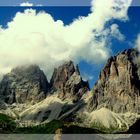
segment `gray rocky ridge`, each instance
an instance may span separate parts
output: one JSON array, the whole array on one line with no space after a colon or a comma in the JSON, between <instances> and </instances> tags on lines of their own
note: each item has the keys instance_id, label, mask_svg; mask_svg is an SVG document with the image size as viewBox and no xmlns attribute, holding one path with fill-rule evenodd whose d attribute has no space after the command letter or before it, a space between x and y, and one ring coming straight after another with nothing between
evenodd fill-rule
<instances>
[{"instance_id":1,"label":"gray rocky ridge","mask_svg":"<svg viewBox=\"0 0 140 140\"><path fill-rule=\"evenodd\" d=\"M16 117L20 118L20 122L24 120L41 122L55 119L64 118L70 114L75 112L80 106L81 108L81 99L84 94L89 91L89 86L88 82L82 80L78 67L78 66L75 67L73 61L68 61L70 62L65 63L57 68L58 69L55 69L51 79L49 83L44 73L39 67L35 65L23 66L12 69L11 72L5 75L4 76L0 84L1 109L0 112L3 113L7 114L16 118Z\"/></svg>"},{"instance_id":2,"label":"gray rocky ridge","mask_svg":"<svg viewBox=\"0 0 140 140\"><path fill-rule=\"evenodd\" d=\"M0 84L0 96L3 101L8 104L19 103L30 103L34 104L46 98L46 97L50 92L52 93L57 92L59 93L58 97L62 99L72 98L70 99L74 101L75 101L80 99L83 94L89 90L89 87L88 82L83 81L80 75L80 73L78 69L78 65L75 69L74 62L70 61L61 66L60 66L56 69L55 69L52 77L50 83L48 81L43 71L36 65L23 66L12 69L11 72L5 75L4 76Z\"/></svg>"},{"instance_id":3,"label":"gray rocky ridge","mask_svg":"<svg viewBox=\"0 0 140 140\"><path fill-rule=\"evenodd\" d=\"M64 99L70 98L74 101L75 101L79 100L82 96L84 94L88 91L89 91L89 85L87 81L83 81L80 75L80 73L77 65L75 69L75 67L72 61L68 61L70 62L66 63L61 66L60 66L56 69L55 69L50 83L53 89L60 92L59 97L59 98Z\"/></svg>"},{"instance_id":4,"label":"gray rocky ridge","mask_svg":"<svg viewBox=\"0 0 140 140\"><path fill-rule=\"evenodd\" d=\"M140 68L139 63L136 62L137 58L138 60L139 55L138 51L134 49L131 49L123 51L116 56L110 58L105 66L101 72L99 76L99 78L94 87L93 92L93 96L89 103L89 106L90 110L101 109L99 108L105 107L114 112L119 113L133 112L134 113L140 113Z\"/></svg>"},{"instance_id":5,"label":"gray rocky ridge","mask_svg":"<svg viewBox=\"0 0 140 140\"><path fill-rule=\"evenodd\" d=\"M38 66L34 65L29 65L31 66L23 66L12 69L12 71L4 76L0 84L0 95L2 100L8 104L19 103L33 103L33 104L42 100L45 99L47 93L49 89L49 84L46 77L44 73Z\"/></svg>"},{"instance_id":6,"label":"gray rocky ridge","mask_svg":"<svg viewBox=\"0 0 140 140\"><path fill-rule=\"evenodd\" d=\"M140 120L140 73L139 52L135 49L128 49L109 59L104 67L100 73L99 77L92 90L90 90L88 82L83 80L81 76L79 71L78 66L75 67L72 61L65 63L54 70L51 80L48 82L46 77L42 70L37 66L35 65L18 67L14 69L9 73L4 76L0 84L0 105L1 107L0 112L16 117L18 114L19 121L26 120L31 121L35 121L39 123L46 122L56 119L64 121L69 121L77 125L84 127L95 128L99 129L104 127L104 131L109 132L120 132L125 131L136 122Z\"/></svg>"}]
</instances>

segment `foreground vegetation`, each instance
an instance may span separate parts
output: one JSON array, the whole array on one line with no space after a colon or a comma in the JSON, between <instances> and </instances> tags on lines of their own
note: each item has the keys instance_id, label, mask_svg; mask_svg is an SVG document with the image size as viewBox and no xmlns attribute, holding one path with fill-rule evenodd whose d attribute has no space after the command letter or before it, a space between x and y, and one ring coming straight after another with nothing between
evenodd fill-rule
<instances>
[{"instance_id":1,"label":"foreground vegetation","mask_svg":"<svg viewBox=\"0 0 140 140\"><path fill-rule=\"evenodd\" d=\"M1 133L12 134L53 134L57 133L57 130L60 130L61 133L66 134L79 134L83 133L84 134L95 133L99 133L99 131L92 129L79 127L74 125L69 125L69 126L64 124L63 122L58 120L54 120L48 123L43 124L35 126L22 127L18 127L18 124L16 124L15 120L12 118L6 115L2 114L0 114L0 133L3 134Z\"/></svg>"}]
</instances>

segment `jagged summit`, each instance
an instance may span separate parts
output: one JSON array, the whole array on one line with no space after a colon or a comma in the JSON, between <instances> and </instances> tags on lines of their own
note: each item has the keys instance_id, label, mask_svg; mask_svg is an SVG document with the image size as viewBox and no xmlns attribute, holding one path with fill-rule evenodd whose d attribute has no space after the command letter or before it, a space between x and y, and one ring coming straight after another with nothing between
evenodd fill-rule
<instances>
[{"instance_id":1,"label":"jagged summit","mask_svg":"<svg viewBox=\"0 0 140 140\"><path fill-rule=\"evenodd\" d=\"M51 79L50 83L53 89L56 90L60 91L60 98L64 99L67 98L71 98L71 96L75 100L79 99L83 94L89 90L89 86L88 82L83 81L80 75L79 69L78 66L75 67L73 62L72 61L68 61L70 62L67 62L60 66L56 69L55 69Z\"/></svg>"},{"instance_id":2,"label":"jagged summit","mask_svg":"<svg viewBox=\"0 0 140 140\"><path fill-rule=\"evenodd\" d=\"M135 49L128 49L120 53L116 56L110 58L105 66L101 72L99 78L94 87L93 91L94 95L89 104L89 106L93 109L95 109L105 107L115 112L120 113L131 112L140 113L140 67L136 61L137 60L139 56L138 57L139 52Z\"/></svg>"},{"instance_id":3,"label":"jagged summit","mask_svg":"<svg viewBox=\"0 0 140 140\"><path fill-rule=\"evenodd\" d=\"M11 104L15 102L18 103L27 103L27 102L31 103L35 103L40 101L46 98L46 96L51 90L60 92L60 97L66 98L71 97L75 99L76 100L80 98L85 92L89 90L89 87L88 82L84 82L81 77L79 71L78 66L75 67L73 61L68 61L70 62L65 63L57 68L58 69L55 69L52 77L50 83L48 81L43 71L37 65L33 65L19 66L11 70L11 72L7 74L3 77L3 79L0 84L0 94L2 99L7 103Z\"/></svg>"},{"instance_id":4,"label":"jagged summit","mask_svg":"<svg viewBox=\"0 0 140 140\"><path fill-rule=\"evenodd\" d=\"M43 71L36 65L31 65L27 66L23 66L12 69L10 73L6 74L1 82L0 87L0 94L3 95L4 101L7 103L11 104L15 102L19 103L23 103L27 102L31 103L35 103L45 98L46 96L47 91L48 93L49 84L45 75Z\"/></svg>"},{"instance_id":5,"label":"jagged summit","mask_svg":"<svg viewBox=\"0 0 140 140\"><path fill-rule=\"evenodd\" d=\"M64 118L70 114L75 112L78 108L80 108L83 103L81 98L84 95L89 91L89 86L88 82L83 81L80 75L80 73L77 65L75 68L73 61L68 61L70 62L65 63L54 70L53 76L52 77L50 83L48 82L46 77L43 71L36 65L32 65L16 67L17 68L12 69L10 73L6 74L0 84L0 108L1 108L0 112L3 113L16 117L18 113L19 117L20 115L21 120L29 120L33 121L34 120L38 122L43 121L47 121L47 119L51 120L60 118Z\"/></svg>"},{"instance_id":6,"label":"jagged summit","mask_svg":"<svg viewBox=\"0 0 140 140\"><path fill-rule=\"evenodd\" d=\"M55 89L59 88L59 85L57 81L59 80L59 82L64 82L68 80L73 74L75 71L77 75L81 75L80 74L78 67L75 68L74 63L71 61L67 61L69 62L66 62L62 65L57 68L55 68L50 82L54 88L57 88ZM56 85L53 85L54 84Z\"/></svg>"},{"instance_id":7,"label":"jagged summit","mask_svg":"<svg viewBox=\"0 0 140 140\"><path fill-rule=\"evenodd\" d=\"M30 74L35 73L39 71L40 71L40 69L38 65L32 65L34 64L30 65L26 65L18 66L17 67L12 69L11 72L17 74L23 74L21 73L26 74Z\"/></svg>"}]
</instances>

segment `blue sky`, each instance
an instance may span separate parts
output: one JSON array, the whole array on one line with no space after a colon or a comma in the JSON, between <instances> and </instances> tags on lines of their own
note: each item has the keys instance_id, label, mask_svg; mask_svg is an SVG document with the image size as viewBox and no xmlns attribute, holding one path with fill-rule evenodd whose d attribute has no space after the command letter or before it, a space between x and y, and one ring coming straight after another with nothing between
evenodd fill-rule
<instances>
[{"instance_id":1,"label":"blue sky","mask_svg":"<svg viewBox=\"0 0 140 140\"><path fill-rule=\"evenodd\" d=\"M0 3L1 6L16 6L20 5L20 3L26 2L33 3L35 5L42 4L40 5L47 6L90 6L91 0L1 0Z\"/></svg>"},{"instance_id":2,"label":"blue sky","mask_svg":"<svg viewBox=\"0 0 140 140\"><path fill-rule=\"evenodd\" d=\"M125 49L134 47L134 44L138 34L140 33L140 11L140 7L130 7L128 11L128 14L129 20L124 22L116 20L109 21L112 23L117 23L121 32L125 37L125 40L121 42L116 39L112 39L111 41L112 45L111 44L112 55L114 55L121 51ZM90 12L90 8L92 7L36 7L32 8L38 10L36 11L41 11L41 10L45 11L50 14L56 20L62 20L66 26L67 25L70 24L73 20L80 16L87 16ZM87 75L91 77L90 81L90 86L93 87L93 84L97 81L100 71L104 65L105 62L98 64L97 62L96 64L94 63L90 64L85 61L80 61L79 65L82 75L89 74ZM7 22L10 22L18 11L23 12L23 11L28 8L22 7L0 7L0 25L2 25L5 29L7 26ZM13 1L15 2L17 0Z\"/></svg>"},{"instance_id":3,"label":"blue sky","mask_svg":"<svg viewBox=\"0 0 140 140\"><path fill-rule=\"evenodd\" d=\"M46 6L90 6L91 4L91 0L1 0L0 2L0 6L17 6L24 2L34 3L32 4L36 5L41 4L41 5ZM133 0L132 5L133 6L140 6L140 1L138 0Z\"/></svg>"}]
</instances>

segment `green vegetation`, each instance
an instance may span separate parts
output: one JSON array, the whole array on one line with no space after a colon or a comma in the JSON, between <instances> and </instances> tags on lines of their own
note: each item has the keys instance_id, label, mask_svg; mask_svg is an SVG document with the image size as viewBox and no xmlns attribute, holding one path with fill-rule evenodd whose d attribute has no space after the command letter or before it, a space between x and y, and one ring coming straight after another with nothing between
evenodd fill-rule
<instances>
[{"instance_id":1,"label":"green vegetation","mask_svg":"<svg viewBox=\"0 0 140 140\"><path fill-rule=\"evenodd\" d=\"M56 130L61 129L63 134L90 134L101 133L97 130L88 128L83 128L78 126L72 125L64 125L61 121L57 120L54 120L48 123L36 126L31 127L17 128L14 133L30 134L55 134Z\"/></svg>"},{"instance_id":2,"label":"green vegetation","mask_svg":"<svg viewBox=\"0 0 140 140\"><path fill-rule=\"evenodd\" d=\"M114 128L112 127L108 129L103 126L104 125L99 124L95 124L95 123L91 125L93 127L91 128L87 128L81 127L74 125L73 125L69 123L63 123L63 122L58 120L54 120L48 123L42 124L35 126L21 127L17 127L19 126L15 121L14 119L6 115L2 114L0 114L0 133L17 134L55 134L57 129L58 130L61 129L63 134L88 134L107 133L111 133L115 132L118 128Z\"/></svg>"},{"instance_id":3,"label":"green vegetation","mask_svg":"<svg viewBox=\"0 0 140 140\"><path fill-rule=\"evenodd\" d=\"M63 123L57 120L54 120L48 123L35 126L31 127L18 128L13 132L15 133L30 134L54 134L55 132L58 128L62 128L63 127Z\"/></svg>"},{"instance_id":4,"label":"green vegetation","mask_svg":"<svg viewBox=\"0 0 140 140\"><path fill-rule=\"evenodd\" d=\"M18 127L18 125L13 118L10 117L4 114L0 114L0 133L10 134L14 133L18 134L22 133L23 134L54 134L55 132L58 128L62 128L63 127L63 123L61 121L55 120L54 120L50 122L45 124L41 124L36 126L25 127L21 128L23 127Z\"/></svg>"},{"instance_id":5,"label":"green vegetation","mask_svg":"<svg viewBox=\"0 0 140 140\"><path fill-rule=\"evenodd\" d=\"M10 117L4 114L0 114L0 133L11 133L11 130L12 132L15 128L16 130L16 124L13 118Z\"/></svg>"},{"instance_id":6,"label":"green vegetation","mask_svg":"<svg viewBox=\"0 0 140 140\"><path fill-rule=\"evenodd\" d=\"M25 127L21 128L23 127L18 127L18 125L13 118L10 117L4 114L0 114L0 133L11 134L13 133L18 134L22 134L20 133L25 134L54 134L55 132L58 128L62 128L63 127L63 123L61 121L55 120L54 120L50 122L45 124L41 124L36 126Z\"/></svg>"}]
</instances>

